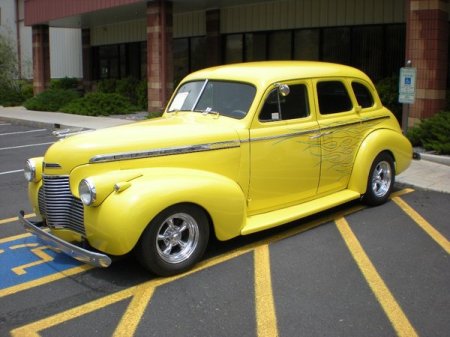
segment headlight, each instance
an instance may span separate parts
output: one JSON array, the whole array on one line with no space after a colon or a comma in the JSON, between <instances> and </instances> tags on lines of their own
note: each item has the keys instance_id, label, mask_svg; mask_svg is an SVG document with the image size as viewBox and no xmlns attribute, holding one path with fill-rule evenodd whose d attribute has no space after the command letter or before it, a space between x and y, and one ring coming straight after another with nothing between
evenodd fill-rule
<instances>
[{"instance_id":1,"label":"headlight","mask_svg":"<svg viewBox=\"0 0 450 337\"><path fill-rule=\"evenodd\" d=\"M25 179L29 182L35 182L36 180L36 167L33 161L29 160L27 160L25 165L24 172Z\"/></svg>"},{"instance_id":2,"label":"headlight","mask_svg":"<svg viewBox=\"0 0 450 337\"><path fill-rule=\"evenodd\" d=\"M92 181L88 179L83 179L79 184L79 195L81 200L84 205L88 206L93 204L96 200L96 189Z\"/></svg>"}]
</instances>

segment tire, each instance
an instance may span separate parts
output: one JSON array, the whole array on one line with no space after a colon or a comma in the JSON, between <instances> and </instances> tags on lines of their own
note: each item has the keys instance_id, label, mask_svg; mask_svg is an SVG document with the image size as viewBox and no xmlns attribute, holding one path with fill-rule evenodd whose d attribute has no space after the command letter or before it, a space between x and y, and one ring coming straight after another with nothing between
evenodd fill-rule
<instances>
[{"instance_id":1,"label":"tire","mask_svg":"<svg viewBox=\"0 0 450 337\"><path fill-rule=\"evenodd\" d=\"M394 161L391 155L385 152L382 152L377 156L373 162L369 173L366 193L363 198L364 202L369 205L374 206L382 204L387 201L392 191L395 180L395 170Z\"/></svg>"},{"instance_id":2,"label":"tire","mask_svg":"<svg viewBox=\"0 0 450 337\"><path fill-rule=\"evenodd\" d=\"M168 208L160 213L152 220L143 233L137 246L136 252L139 260L144 267L155 274L162 276L168 276L184 272L189 269L201 259L208 243L209 235L209 223L208 218L203 210L192 205L184 204L180 204Z\"/></svg>"}]
</instances>

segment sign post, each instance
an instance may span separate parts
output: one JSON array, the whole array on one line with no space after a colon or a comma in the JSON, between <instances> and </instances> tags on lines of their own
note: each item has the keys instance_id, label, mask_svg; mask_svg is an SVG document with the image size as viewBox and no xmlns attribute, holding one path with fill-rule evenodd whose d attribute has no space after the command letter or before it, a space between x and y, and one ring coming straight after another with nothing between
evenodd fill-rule
<instances>
[{"instance_id":1,"label":"sign post","mask_svg":"<svg viewBox=\"0 0 450 337\"><path fill-rule=\"evenodd\" d=\"M416 78L417 72L416 68L411 68L411 61L407 61L407 66L400 69L399 86L399 96L398 100L399 102L405 104L402 115L402 128L405 135L408 127L409 104L413 104L415 102L416 86Z\"/></svg>"}]
</instances>

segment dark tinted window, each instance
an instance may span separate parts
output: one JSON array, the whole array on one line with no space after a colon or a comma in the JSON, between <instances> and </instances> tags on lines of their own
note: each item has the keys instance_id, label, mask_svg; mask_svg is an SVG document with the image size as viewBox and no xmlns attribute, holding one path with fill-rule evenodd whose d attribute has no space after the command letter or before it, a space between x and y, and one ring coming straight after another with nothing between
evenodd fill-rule
<instances>
[{"instance_id":1,"label":"dark tinted window","mask_svg":"<svg viewBox=\"0 0 450 337\"><path fill-rule=\"evenodd\" d=\"M286 96L280 96L280 100L281 114L279 110L277 89L274 89L269 95L264 104L262 111L260 112L259 119L261 121L286 120L307 117L309 114L309 105L306 85L300 84L298 85L290 85L290 93Z\"/></svg>"},{"instance_id":2,"label":"dark tinted window","mask_svg":"<svg viewBox=\"0 0 450 337\"><path fill-rule=\"evenodd\" d=\"M330 114L343 112L348 111L352 109L352 103L344 84L339 81L325 81L317 83L317 90L319 105L319 109L321 114Z\"/></svg>"},{"instance_id":3,"label":"dark tinted window","mask_svg":"<svg viewBox=\"0 0 450 337\"><path fill-rule=\"evenodd\" d=\"M356 82L352 82L352 87L356 97L358 104L363 108L368 108L373 106L374 104L374 100L370 91L366 86L360 83Z\"/></svg>"}]
</instances>

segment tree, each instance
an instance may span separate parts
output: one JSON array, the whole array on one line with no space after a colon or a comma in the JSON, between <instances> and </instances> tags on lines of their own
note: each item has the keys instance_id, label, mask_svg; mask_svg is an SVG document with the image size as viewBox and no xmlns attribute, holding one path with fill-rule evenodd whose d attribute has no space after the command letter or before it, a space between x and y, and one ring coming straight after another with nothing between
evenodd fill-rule
<instances>
[{"instance_id":1,"label":"tree","mask_svg":"<svg viewBox=\"0 0 450 337\"><path fill-rule=\"evenodd\" d=\"M12 42L6 35L2 34L0 37L0 86L14 87L17 85L16 81L18 78L18 71L17 56Z\"/></svg>"}]
</instances>

